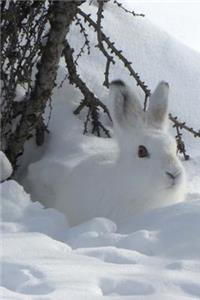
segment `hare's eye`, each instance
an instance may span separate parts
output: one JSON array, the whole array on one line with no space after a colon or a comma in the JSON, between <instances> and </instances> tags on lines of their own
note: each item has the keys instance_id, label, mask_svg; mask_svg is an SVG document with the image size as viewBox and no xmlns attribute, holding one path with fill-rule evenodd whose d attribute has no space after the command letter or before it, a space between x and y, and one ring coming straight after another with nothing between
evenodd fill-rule
<instances>
[{"instance_id":1,"label":"hare's eye","mask_svg":"<svg viewBox=\"0 0 200 300\"><path fill-rule=\"evenodd\" d=\"M146 147L142 145L141 144L138 148L138 156L141 158L148 157L149 155L148 151Z\"/></svg>"}]
</instances>

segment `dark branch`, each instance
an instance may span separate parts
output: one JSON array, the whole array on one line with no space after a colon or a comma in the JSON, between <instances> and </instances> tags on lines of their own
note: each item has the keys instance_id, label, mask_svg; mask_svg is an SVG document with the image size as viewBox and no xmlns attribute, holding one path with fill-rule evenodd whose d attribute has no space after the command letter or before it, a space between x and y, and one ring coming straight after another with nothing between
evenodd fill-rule
<instances>
[{"instance_id":1,"label":"dark branch","mask_svg":"<svg viewBox=\"0 0 200 300\"><path fill-rule=\"evenodd\" d=\"M200 129L199 131L195 131L192 127L188 127L185 122L180 122L178 119L178 117L173 117L172 114L169 114L169 119L174 123L173 127L177 127L177 125L180 129L184 129L189 132L193 134L195 138L196 137L200 137Z\"/></svg>"},{"instance_id":2,"label":"dark branch","mask_svg":"<svg viewBox=\"0 0 200 300\"><path fill-rule=\"evenodd\" d=\"M143 14L138 14L133 11L131 11L125 8L122 4L123 3L117 2L119 1L114 0L114 4L115 4L120 8L126 13L130 13L132 16L137 17L145 17L145 15Z\"/></svg>"},{"instance_id":3,"label":"dark branch","mask_svg":"<svg viewBox=\"0 0 200 300\"><path fill-rule=\"evenodd\" d=\"M77 73L76 65L74 63L73 54L73 50L70 46L67 40L65 40L65 46L63 50L63 53L69 74L68 76L69 80L70 83L75 85L80 90L84 97L84 98L80 104L74 112L75 115L79 114L84 107L88 107L90 111L88 116L87 119L91 116L93 125L93 130L92 128L93 133L97 133L98 136L100 136L100 127L109 137L109 131L103 126L99 120L99 116L98 111L99 107L103 109L103 110L108 116L111 121L111 117L109 112L105 104L104 104L92 93ZM87 132L87 128L85 128L83 132ZM84 124L86 125L89 123L87 122Z\"/></svg>"},{"instance_id":4,"label":"dark branch","mask_svg":"<svg viewBox=\"0 0 200 300\"><path fill-rule=\"evenodd\" d=\"M101 22L104 17L103 15L103 11L104 1L100 0L98 0L98 5L99 5L97 13L97 20L96 24L97 30L97 37L98 43L97 47L98 47L105 57L107 61L106 62L106 67L104 75L105 75L105 80L103 84L104 85L108 88L109 86L109 74L110 64L113 63L113 64L115 63L113 57L114 56L109 55L107 51L105 49L103 44L102 29Z\"/></svg>"},{"instance_id":5,"label":"dark branch","mask_svg":"<svg viewBox=\"0 0 200 300\"><path fill-rule=\"evenodd\" d=\"M84 52L85 47L87 47L87 53L89 56L90 52L90 42L88 38L88 35L82 23L81 24L81 19L77 17L77 14L75 17L76 23L74 24L80 27L80 33L83 34L85 41L78 54L75 60L75 62L76 66L79 59L82 55Z\"/></svg>"},{"instance_id":6,"label":"dark branch","mask_svg":"<svg viewBox=\"0 0 200 300\"><path fill-rule=\"evenodd\" d=\"M125 67L129 70L130 74L130 76L134 76L133 77L136 81L137 85L141 87L145 94L145 96L148 95L148 96L150 95L150 91L144 81L141 81L139 74L136 72L134 70L131 65L132 63L128 61L124 55L123 55L121 50L119 50L115 47L113 42L111 42L109 38L102 32L101 35L103 41L105 41L109 49L111 49L111 53L112 51L123 63ZM97 25L90 17L90 15L88 15L79 8L78 9L78 13L84 18L85 22L88 22L90 26L92 26L95 30L96 32L98 29Z\"/></svg>"}]
</instances>

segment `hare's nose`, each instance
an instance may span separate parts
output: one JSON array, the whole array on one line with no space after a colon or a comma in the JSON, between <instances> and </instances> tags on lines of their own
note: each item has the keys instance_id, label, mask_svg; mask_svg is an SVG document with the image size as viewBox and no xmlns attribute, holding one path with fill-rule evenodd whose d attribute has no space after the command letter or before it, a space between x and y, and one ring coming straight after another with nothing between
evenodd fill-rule
<instances>
[{"instance_id":1,"label":"hare's nose","mask_svg":"<svg viewBox=\"0 0 200 300\"><path fill-rule=\"evenodd\" d=\"M177 172L173 174L174 173L169 172L165 172L167 176L171 179L172 179L172 180L174 184L174 182L178 176L179 176L181 172Z\"/></svg>"},{"instance_id":2,"label":"hare's nose","mask_svg":"<svg viewBox=\"0 0 200 300\"><path fill-rule=\"evenodd\" d=\"M169 172L166 172L166 173L170 178L174 180L176 177L175 175Z\"/></svg>"}]
</instances>

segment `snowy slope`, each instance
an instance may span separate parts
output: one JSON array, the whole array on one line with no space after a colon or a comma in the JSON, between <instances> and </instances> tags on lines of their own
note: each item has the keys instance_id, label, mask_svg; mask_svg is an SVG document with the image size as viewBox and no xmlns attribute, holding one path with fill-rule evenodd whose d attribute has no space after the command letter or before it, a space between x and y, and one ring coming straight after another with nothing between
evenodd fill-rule
<instances>
[{"instance_id":1,"label":"snowy slope","mask_svg":"<svg viewBox=\"0 0 200 300\"><path fill-rule=\"evenodd\" d=\"M2 205L1 232L2 243L1 260L2 264L0 298L4 300L43 300L122 299L183 300L200 299L200 240L199 236L200 218L200 159L198 142L192 144L190 148L191 160L184 163L188 176L188 193L186 202L148 212L142 216L131 218L117 224L106 218L96 218L75 227L69 228L68 221L63 214L52 208L45 209L38 201L44 202L48 201L53 205L58 195L65 196L66 180L69 170L73 170L81 161L89 162L92 168L96 155L106 156L105 164L115 156L117 151L115 142L111 140L82 135L82 121L73 116L72 111L81 95L65 82L63 89L54 92L54 107L50 124L50 136L41 152L39 161L30 165L28 175L24 180L27 190L31 191L34 202L30 202L30 197L19 184L12 180L3 182L0 187ZM124 16L108 5L105 31L113 37L131 60L152 89L160 79L169 80L171 87L171 109L189 122L195 127L199 127L199 116L197 105L199 101L200 55L183 46L145 20ZM92 89L106 101L107 91L100 86L105 63L94 50L90 58L82 58L80 62L80 72ZM112 78L120 77L134 84L118 63L113 70ZM60 68L58 82L65 76L63 68ZM80 204L84 205L84 194L80 191ZM79 37L78 32L75 38L71 36L74 44L78 43ZM27 161L31 155L27 153ZM93 171L92 176L98 175ZM91 12L95 8L90 7Z\"/></svg>"},{"instance_id":2,"label":"snowy slope","mask_svg":"<svg viewBox=\"0 0 200 300\"><path fill-rule=\"evenodd\" d=\"M189 122L193 126L197 128L200 122L198 109L196 109L196 105L200 100L200 54L180 43L165 32L154 25L146 18L135 18L124 13L110 3L106 6L105 17L103 23L104 32L114 41L117 48L123 50L124 55L133 63L133 68L140 74L142 79L147 83L149 87L153 90L157 84L161 79L169 82L171 88L170 95L171 102L170 105L171 111ZM88 83L96 92L99 96L105 93L100 85L103 80L102 76L105 68L105 59L97 54L98 51L95 49L89 59L89 66L88 61L84 56L79 63L81 73ZM133 87L134 81L129 77L129 73L123 67L121 63L117 63L112 68L111 79L120 78L126 79ZM71 40L75 46L80 47L79 40L80 34L78 29L71 32ZM96 9L92 6L86 8L87 12L92 14L96 20ZM96 40L93 36L92 41L92 45L96 45ZM73 37L76 32L76 38Z\"/></svg>"},{"instance_id":3,"label":"snowy slope","mask_svg":"<svg viewBox=\"0 0 200 300\"><path fill-rule=\"evenodd\" d=\"M135 11L142 11L148 19L159 27L166 31L180 41L186 45L197 51L200 51L200 39L199 41L200 29L199 14L200 4L199 0L187 1L189 0L183 1L184 0L176 1L171 1L167 0L157 1L153 0L143 1L126 0L122 2L127 6Z\"/></svg>"}]
</instances>

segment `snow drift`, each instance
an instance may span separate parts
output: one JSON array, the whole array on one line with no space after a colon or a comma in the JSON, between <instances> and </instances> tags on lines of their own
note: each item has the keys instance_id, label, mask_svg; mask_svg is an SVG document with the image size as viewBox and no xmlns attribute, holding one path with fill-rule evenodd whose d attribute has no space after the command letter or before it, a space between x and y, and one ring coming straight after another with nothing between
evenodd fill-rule
<instances>
[{"instance_id":1,"label":"snow drift","mask_svg":"<svg viewBox=\"0 0 200 300\"><path fill-rule=\"evenodd\" d=\"M165 299L181 299L190 300L199 299L200 291L199 279L200 269L200 241L199 236L200 216L200 193L196 196L196 200L179 204L153 211L141 217L137 217L124 223L119 226L107 219L97 218L75 227L69 228L63 215L52 209L45 209L37 202L31 202L29 196L16 181L10 180L1 184L1 199L4 204L2 208L2 218L0 223L2 244L1 261L1 280L0 295L2 300L14 299L19 300L34 300L92 299L148 299L156 300Z\"/></svg>"}]
</instances>

